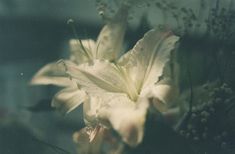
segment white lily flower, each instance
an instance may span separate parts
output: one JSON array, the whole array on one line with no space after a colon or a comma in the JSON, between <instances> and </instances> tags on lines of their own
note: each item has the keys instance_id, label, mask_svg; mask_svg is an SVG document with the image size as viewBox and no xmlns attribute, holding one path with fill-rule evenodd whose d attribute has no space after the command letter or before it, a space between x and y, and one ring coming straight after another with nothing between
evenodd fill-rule
<instances>
[{"instance_id":1,"label":"white lily flower","mask_svg":"<svg viewBox=\"0 0 235 154\"><path fill-rule=\"evenodd\" d=\"M109 19L106 24L101 31L96 42L90 39L86 40L81 40L74 39L70 40L70 51L71 55L69 60L66 60L66 62L72 62L76 64L76 65L80 65L98 59L103 59L111 61L116 60L121 51L121 47L123 40L127 24L128 6L123 5L112 19ZM67 113L78 106L86 100L87 96L85 92L79 88L79 85L70 79L65 72L64 67L59 66L57 61L46 65L40 69L32 79L31 82L32 85L53 85L60 86L65 88L57 93L54 97L52 102L52 106L57 108Z\"/></svg>"},{"instance_id":2,"label":"white lily flower","mask_svg":"<svg viewBox=\"0 0 235 154\"><path fill-rule=\"evenodd\" d=\"M148 105L148 98L153 98L156 108L163 112L165 111L172 95L176 91L174 79L174 71L171 64L171 55L179 38L170 32L164 32L157 30L152 30L146 33L144 37L134 46L134 48L125 54L118 60L119 55L123 52L121 50L124 34L125 34L128 6L123 5L114 18L109 20L102 30L96 42L89 40L70 40L71 50L71 55L69 60L63 62L61 66L56 63L51 63L45 66L36 74L32 80L31 84L50 84L66 87L56 94L53 100L52 105L66 112L69 112L84 102L84 118L88 126L101 125L105 127L111 127L118 132L124 141L131 146L136 146L142 141L144 133L144 126ZM94 136L94 133L90 133Z\"/></svg>"},{"instance_id":3,"label":"white lily flower","mask_svg":"<svg viewBox=\"0 0 235 154\"><path fill-rule=\"evenodd\" d=\"M142 140L143 136L145 119L148 106L148 98L150 97L154 98L156 107L163 112L165 107L167 104L172 93L174 94L176 88L172 78L172 64L170 60L172 53L179 38L170 32L163 32L159 30L151 30L145 34L145 36L139 41L137 43L132 50L123 55L115 64L107 60L95 60L91 63L86 63L79 65L74 64L69 62L65 62L67 73L80 85L83 90L87 92L89 96L89 100L84 103L84 117L88 125L102 125L114 128L122 138L124 142L128 143L131 146L137 146ZM167 83L162 83L161 77Z\"/></svg>"}]
</instances>

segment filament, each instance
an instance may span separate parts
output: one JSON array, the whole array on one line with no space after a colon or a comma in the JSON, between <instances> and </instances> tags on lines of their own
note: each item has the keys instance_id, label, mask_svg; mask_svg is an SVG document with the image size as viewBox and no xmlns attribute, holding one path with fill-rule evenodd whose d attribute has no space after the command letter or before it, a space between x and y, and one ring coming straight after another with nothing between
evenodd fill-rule
<instances>
[{"instance_id":1,"label":"filament","mask_svg":"<svg viewBox=\"0 0 235 154\"><path fill-rule=\"evenodd\" d=\"M90 55L85 48L81 40L82 39L79 39L76 29L74 24L74 20L73 19L69 19L67 22L68 25L71 26L72 31L76 39L75 39L78 45L79 44L80 44L82 49L84 53L87 57L89 59L91 59L91 56Z\"/></svg>"}]
</instances>

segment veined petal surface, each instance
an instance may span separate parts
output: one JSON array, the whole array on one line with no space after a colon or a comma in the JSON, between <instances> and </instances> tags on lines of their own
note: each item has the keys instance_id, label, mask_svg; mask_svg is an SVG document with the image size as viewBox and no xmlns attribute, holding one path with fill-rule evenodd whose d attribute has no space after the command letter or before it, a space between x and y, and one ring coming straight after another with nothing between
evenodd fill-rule
<instances>
[{"instance_id":1,"label":"veined petal surface","mask_svg":"<svg viewBox=\"0 0 235 154\"><path fill-rule=\"evenodd\" d=\"M128 87L128 84L124 79L118 67L114 64L109 62L110 61L99 60L95 60L92 62L79 65L69 62L65 62L65 66L68 74L80 85L82 89L89 93L94 93L113 92L126 92Z\"/></svg>"},{"instance_id":2,"label":"veined petal surface","mask_svg":"<svg viewBox=\"0 0 235 154\"><path fill-rule=\"evenodd\" d=\"M138 89L139 94L145 88L154 84L158 81L160 76L163 74L163 70L166 63L170 60L171 52L175 48L175 44L178 40L179 38L171 33L172 32L167 32L155 29L148 32L147 32L143 38L137 42L133 49L120 58L119 62L118 62L128 73L135 84L137 89Z\"/></svg>"}]
</instances>

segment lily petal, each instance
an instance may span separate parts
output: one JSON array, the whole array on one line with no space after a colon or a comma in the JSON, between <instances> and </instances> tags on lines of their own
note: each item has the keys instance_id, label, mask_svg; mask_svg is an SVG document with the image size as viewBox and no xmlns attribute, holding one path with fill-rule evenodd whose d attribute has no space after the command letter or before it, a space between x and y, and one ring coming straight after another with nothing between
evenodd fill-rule
<instances>
[{"instance_id":1,"label":"lily petal","mask_svg":"<svg viewBox=\"0 0 235 154\"><path fill-rule=\"evenodd\" d=\"M87 62L90 60L85 53L86 52L92 57L90 58L94 58L96 49L96 45L94 41L92 39L82 40L81 41L76 39L72 39L69 41L70 47L71 56L70 54L70 60L76 63L77 64L79 64Z\"/></svg>"},{"instance_id":2,"label":"lily petal","mask_svg":"<svg viewBox=\"0 0 235 154\"><path fill-rule=\"evenodd\" d=\"M141 94L142 96L146 96L153 99L152 100L152 101L155 106L159 111L163 112L170 108L170 107L175 106L175 102L177 102L177 98L179 94L178 81L179 70L178 65L176 61L176 58L173 54L170 59L172 59L166 63L164 67L163 72L161 76L157 82L153 85L147 87L143 89Z\"/></svg>"},{"instance_id":3,"label":"lily petal","mask_svg":"<svg viewBox=\"0 0 235 154\"><path fill-rule=\"evenodd\" d=\"M88 100L84 102L83 107L83 112L84 116L83 114L84 121L87 126L96 127L94 126L98 125L97 113L100 108L102 101L99 97L95 96L89 96L89 99Z\"/></svg>"},{"instance_id":4,"label":"lily petal","mask_svg":"<svg viewBox=\"0 0 235 154\"><path fill-rule=\"evenodd\" d=\"M66 87L67 86L73 86L74 84L68 77L68 76L65 71L64 68L59 66L58 63L50 63L46 65L39 70L32 79L30 83L30 84L35 85L53 85Z\"/></svg>"},{"instance_id":5,"label":"lily petal","mask_svg":"<svg viewBox=\"0 0 235 154\"><path fill-rule=\"evenodd\" d=\"M98 113L99 119L102 121L108 121L111 125L113 129L117 131L120 136L121 136L123 141L133 147L137 146L142 141L144 134L144 127L145 121L148 105L147 101L139 103L137 107L136 104L131 103L131 100L127 97L120 95L119 97L115 97L110 100L109 99L109 105L101 107Z\"/></svg>"},{"instance_id":6,"label":"lily petal","mask_svg":"<svg viewBox=\"0 0 235 154\"><path fill-rule=\"evenodd\" d=\"M161 84L159 85L155 85L149 88L149 92L147 96L149 98L151 98L151 101L156 108L157 109L161 112L164 112L168 110L173 101L175 102L174 97L175 99L178 95L178 91L177 88L171 85L165 84Z\"/></svg>"},{"instance_id":7,"label":"lily petal","mask_svg":"<svg viewBox=\"0 0 235 154\"><path fill-rule=\"evenodd\" d=\"M99 59L104 59L112 61L117 59L117 58L122 50L122 46L123 40L125 33L127 25L128 7L124 5L117 11L117 13L113 18L108 20L108 23L104 26L99 35L97 41L97 53L96 57Z\"/></svg>"},{"instance_id":8,"label":"lily petal","mask_svg":"<svg viewBox=\"0 0 235 154\"><path fill-rule=\"evenodd\" d=\"M120 106L124 106L129 108L129 107L133 108L135 107L135 103L130 100L126 94L120 93L114 93L104 92L102 93L90 94L88 100L84 102L83 106L84 116L85 123L89 126L95 127L94 126L94 125L98 125L102 120L102 124L107 125L105 126L110 125L106 122L108 122L108 120L106 116L106 111L104 112L101 111L104 110L111 108L117 108Z\"/></svg>"},{"instance_id":9,"label":"lily petal","mask_svg":"<svg viewBox=\"0 0 235 154\"><path fill-rule=\"evenodd\" d=\"M73 64L74 63L65 62L67 72L81 87L83 89L89 93L93 93L114 92L125 92L126 88L128 87L120 72L120 71L116 65L107 61L95 60L91 63L87 63L79 65Z\"/></svg>"},{"instance_id":10,"label":"lily petal","mask_svg":"<svg viewBox=\"0 0 235 154\"><path fill-rule=\"evenodd\" d=\"M57 93L54 97L52 101L52 106L65 113L69 113L81 104L87 99L87 96L85 92L81 90L77 89L79 88L67 87L69 88L65 88Z\"/></svg>"},{"instance_id":11,"label":"lily petal","mask_svg":"<svg viewBox=\"0 0 235 154\"><path fill-rule=\"evenodd\" d=\"M129 99L126 94L118 93L107 93L100 95L92 96L90 100L85 102L84 107L84 115L87 125L94 127L94 125L103 125L107 127L111 127L121 136L122 140L128 144L133 147L137 145L142 141L144 132L144 126L146 114L148 106L148 102L140 99L140 102L136 103L139 105L137 105Z\"/></svg>"},{"instance_id":12,"label":"lily petal","mask_svg":"<svg viewBox=\"0 0 235 154\"><path fill-rule=\"evenodd\" d=\"M139 41L137 43L132 50L127 53L122 57L120 58L119 63L122 67L128 71L140 94L141 90L147 87L152 85L159 80L159 77L163 74L163 70L166 63L170 60L171 52L175 47L175 45L179 38L171 33L172 32L166 32L159 30L154 29L147 32L143 38Z\"/></svg>"}]
</instances>

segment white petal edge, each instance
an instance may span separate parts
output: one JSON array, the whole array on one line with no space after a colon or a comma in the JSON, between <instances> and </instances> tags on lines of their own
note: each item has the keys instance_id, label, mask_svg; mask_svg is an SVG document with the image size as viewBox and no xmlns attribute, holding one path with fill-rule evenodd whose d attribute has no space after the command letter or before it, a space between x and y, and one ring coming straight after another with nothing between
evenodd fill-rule
<instances>
[{"instance_id":1,"label":"white petal edge","mask_svg":"<svg viewBox=\"0 0 235 154\"><path fill-rule=\"evenodd\" d=\"M125 33L127 25L128 7L124 5L122 5L114 16L113 18L108 20L106 25L104 26L99 35L97 41L97 53L96 57L99 59L104 59L112 61L117 59L118 55L119 57L122 51L122 46Z\"/></svg>"},{"instance_id":2,"label":"white petal edge","mask_svg":"<svg viewBox=\"0 0 235 154\"><path fill-rule=\"evenodd\" d=\"M84 102L87 98L87 96L85 92L77 88L71 87L67 87L69 88L65 88L58 92L54 97L52 101L52 107L54 107L63 112L64 113L68 113L75 109L77 107Z\"/></svg>"},{"instance_id":3,"label":"white petal edge","mask_svg":"<svg viewBox=\"0 0 235 154\"><path fill-rule=\"evenodd\" d=\"M154 29L146 33L142 39L137 42L137 43L132 50L128 52L119 59L118 63L125 69L129 72L130 76L135 83L136 86L140 94L142 89L151 85L155 84L155 82L157 82L159 77L163 74L163 70L165 66L170 59L171 53L174 49L175 48L175 44L178 40L179 38L168 31L165 31Z\"/></svg>"},{"instance_id":4,"label":"white petal edge","mask_svg":"<svg viewBox=\"0 0 235 154\"><path fill-rule=\"evenodd\" d=\"M75 84L70 80L63 67L59 66L57 62L53 62L55 63L50 63L44 66L35 74L30 82L31 85L51 85L62 86L62 87L71 86Z\"/></svg>"},{"instance_id":5,"label":"white petal edge","mask_svg":"<svg viewBox=\"0 0 235 154\"><path fill-rule=\"evenodd\" d=\"M121 137L124 142L133 147L137 146L140 142L141 144L144 134L144 126L146 118L147 110L148 106L148 102L146 101L139 102L138 105L134 104L127 96L121 95L115 98L115 97L110 100L107 106L101 107L98 113L98 118L102 121L107 122L108 121L114 130L116 130Z\"/></svg>"}]
</instances>

